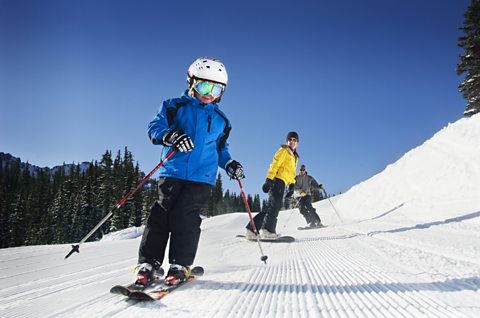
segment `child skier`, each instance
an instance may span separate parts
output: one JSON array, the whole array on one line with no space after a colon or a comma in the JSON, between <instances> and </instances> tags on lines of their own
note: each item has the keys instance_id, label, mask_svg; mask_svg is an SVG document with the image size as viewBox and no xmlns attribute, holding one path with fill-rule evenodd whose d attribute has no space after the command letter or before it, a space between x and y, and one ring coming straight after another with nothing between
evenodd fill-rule
<instances>
[{"instance_id":1,"label":"child skier","mask_svg":"<svg viewBox=\"0 0 480 318\"><path fill-rule=\"evenodd\" d=\"M258 213L254 218L255 227L259 230L260 237L263 239L269 239L273 240L277 238L276 229L277 217L283 203L284 194L286 185L295 183L296 168L299 156L296 150L299 141L298 134L292 131L287 134L286 143L282 145L275 155L268 171L267 177L262 190L269 195L266 211ZM251 222L246 225L246 235L247 239L255 239L255 234Z\"/></svg>"},{"instance_id":2,"label":"child skier","mask_svg":"<svg viewBox=\"0 0 480 318\"><path fill-rule=\"evenodd\" d=\"M245 178L242 165L230 157L227 140L231 129L231 125L225 114L220 110L218 105L227 85L228 77L226 69L220 60L209 58L197 58L189 68L187 75L188 88L181 97L164 101L160 111L148 126L148 135L153 144L163 146L162 157L171 151L176 152L159 170L159 197L151 209L139 249L138 264L136 268L136 284L145 286L153 281L155 273L163 263L167 243L170 239L169 258L170 267L165 279L165 284L170 285L178 284L188 278L196 255L201 229L201 221L200 212L206 205L215 181L218 167L225 169L228 175L235 180Z\"/></svg>"}]
</instances>

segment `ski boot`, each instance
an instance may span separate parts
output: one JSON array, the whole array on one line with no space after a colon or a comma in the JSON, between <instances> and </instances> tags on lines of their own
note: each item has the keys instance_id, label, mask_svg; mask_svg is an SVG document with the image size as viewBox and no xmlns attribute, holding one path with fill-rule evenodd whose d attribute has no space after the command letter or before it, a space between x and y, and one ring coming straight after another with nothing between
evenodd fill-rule
<instances>
[{"instance_id":1,"label":"ski boot","mask_svg":"<svg viewBox=\"0 0 480 318\"><path fill-rule=\"evenodd\" d=\"M274 240L278 238L280 236L277 233L273 232L273 233L269 231L266 229L261 229L260 232L260 238L264 240Z\"/></svg>"},{"instance_id":2,"label":"ski boot","mask_svg":"<svg viewBox=\"0 0 480 318\"><path fill-rule=\"evenodd\" d=\"M324 226L321 222L320 220L315 220L317 221L313 221L308 224L308 227L311 228L320 228Z\"/></svg>"},{"instance_id":3,"label":"ski boot","mask_svg":"<svg viewBox=\"0 0 480 318\"><path fill-rule=\"evenodd\" d=\"M251 240L256 240L256 234L251 230L247 228L246 229L246 236L245 234L246 239Z\"/></svg>"},{"instance_id":4,"label":"ski boot","mask_svg":"<svg viewBox=\"0 0 480 318\"><path fill-rule=\"evenodd\" d=\"M136 278L135 285L143 286L147 286L151 284L152 284L155 279L155 272L156 272L152 265L148 263L143 263L138 265L137 265L135 269L135 274Z\"/></svg>"},{"instance_id":5,"label":"ski boot","mask_svg":"<svg viewBox=\"0 0 480 318\"><path fill-rule=\"evenodd\" d=\"M164 283L166 285L170 286L177 285L187 280L191 273L191 268L188 266L184 266L176 264L171 264L170 268L165 278Z\"/></svg>"}]
</instances>

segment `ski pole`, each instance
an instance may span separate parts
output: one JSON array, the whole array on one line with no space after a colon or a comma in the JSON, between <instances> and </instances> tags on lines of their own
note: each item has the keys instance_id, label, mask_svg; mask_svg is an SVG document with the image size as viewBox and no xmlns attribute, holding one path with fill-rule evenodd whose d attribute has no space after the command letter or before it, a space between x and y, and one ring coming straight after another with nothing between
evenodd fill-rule
<instances>
[{"instance_id":1,"label":"ski pole","mask_svg":"<svg viewBox=\"0 0 480 318\"><path fill-rule=\"evenodd\" d=\"M291 211L291 212L285 223L283 227L283 229L286 229L286 225L290 223L289 222L290 219L293 214L294 209L290 209Z\"/></svg>"},{"instance_id":2,"label":"ski pole","mask_svg":"<svg viewBox=\"0 0 480 318\"><path fill-rule=\"evenodd\" d=\"M286 225L289 224L289 221L293 214L293 211L297 208L298 204L296 203L294 203L293 207L291 204L288 208L292 211L291 212L285 223L283 227L283 229L286 229Z\"/></svg>"},{"instance_id":3,"label":"ski pole","mask_svg":"<svg viewBox=\"0 0 480 318\"><path fill-rule=\"evenodd\" d=\"M259 234L258 232L255 224L253 218L247 199L240 179L237 179L241 192L248 214L249 214L250 222L254 231L261 255L261 261L263 261L267 265L266 261L269 257L265 255L264 254L259 238Z\"/></svg>"},{"instance_id":4,"label":"ski pole","mask_svg":"<svg viewBox=\"0 0 480 318\"><path fill-rule=\"evenodd\" d=\"M77 245L72 245L72 250L66 255L64 259L66 259L70 256L75 252L79 253L79 249L80 245L84 243L90 236L112 216L115 211L122 207L125 202L142 187L145 182L175 153L174 149L168 153L164 159L160 161L157 165L140 183L136 188L127 193L111 211L91 230Z\"/></svg>"},{"instance_id":5,"label":"ski pole","mask_svg":"<svg viewBox=\"0 0 480 318\"><path fill-rule=\"evenodd\" d=\"M338 212L328 196L326 192L324 188L323 191L324 193L326 198L327 198L331 205L333 209L337 216L337 218L342 222L340 223L344 223L342 218L340 216Z\"/></svg>"}]
</instances>

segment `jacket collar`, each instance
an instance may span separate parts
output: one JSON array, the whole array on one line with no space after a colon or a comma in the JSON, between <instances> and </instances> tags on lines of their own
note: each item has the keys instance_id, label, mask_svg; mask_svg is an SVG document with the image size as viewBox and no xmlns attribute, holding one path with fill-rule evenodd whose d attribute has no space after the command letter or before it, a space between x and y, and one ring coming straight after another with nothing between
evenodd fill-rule
<instances>
[{"instance_id":1,"label":"jacket collar","mask_svg":"<svg viewBox=\"0 0 480 318\"><path fill-rule=\"evenodd\" d=\"M297 151L296 150L294 151L287 145L286 144L282 144L281 146L282 148L286 148L290 155L291 154L292 156L296 156L294 157L299 158L299 155Z\"/></svg>"}]
</instances>

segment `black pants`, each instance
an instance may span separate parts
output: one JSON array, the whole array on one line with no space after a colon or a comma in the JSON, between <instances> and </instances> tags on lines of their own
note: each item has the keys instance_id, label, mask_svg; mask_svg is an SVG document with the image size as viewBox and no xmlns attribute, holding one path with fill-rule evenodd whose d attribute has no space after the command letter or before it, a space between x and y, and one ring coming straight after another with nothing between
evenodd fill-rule
<instances>
[{"instance_id":1,"label":"black pants","mask_svg":"<svg viewBox=\"0 0 480 318\"><path fill-rule=\"evenodd\" d=\"M159 181L159 198L151 208L151 212L146 225L139 250L139 263L150 263L157 269L163 262L168 241L170 238L169 257L169 262L185 266L192 265L196 255L201 229L200 230L201 221L200 212L202 208L206 207L211 191L211 186L207 184L170 178L161 178Z\"/></svg>"},{"instance_id":2,"label":"black pants","mask_svg":"<svg viewBox=\"0 0 480 318\"><path fill-rule=\"evenodd\" d=\"M316 212L316 210L312 205L312 199L311 195L307 195L305 196L300 198L299 203L299 208L300 212L304 217L308 225L309 224L313 222L318 223L320 223L320 218Z\"/></svg>"},{"instance_id":3,"label":"black pants","mask_svg":"<svg viewBox=\"0 0 480 318\"><path fill-rule=\"evenodd\" d=\"M282 206L285 188L285 184L282 179L275 178L273 185L269 192L269 196L268 200L267 207L264 212L258 213L254 218L255 227L259 230L263 228L267 230L272 233L276 233L276 229L277 219L279 212ZM252 225L250 223L245 227L252 231L253 231Z\"/></svg>"}]
</instances>

